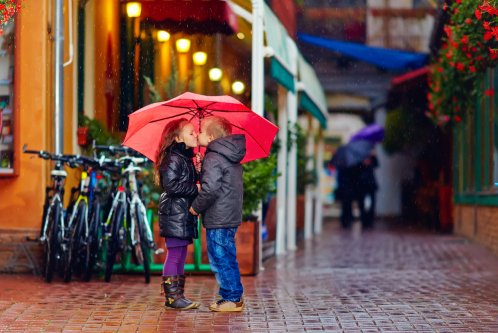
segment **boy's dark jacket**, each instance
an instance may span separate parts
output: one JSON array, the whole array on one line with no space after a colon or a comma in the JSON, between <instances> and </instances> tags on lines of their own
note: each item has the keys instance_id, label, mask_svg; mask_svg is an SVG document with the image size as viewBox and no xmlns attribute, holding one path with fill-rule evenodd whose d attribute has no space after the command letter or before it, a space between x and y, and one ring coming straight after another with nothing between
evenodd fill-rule
<instances>
[{"instance_id":1,"label":"boy's dark jacket","mask_svg":"<svg viewBox=\"0 0 498 333\"><path fill-rule=\"evenodd\" d=\"M160 197L159 208L159 217L160 235L163 237L172 237L191 241L193 238L197 238L197 218L188 211L194 199L198 192L196 182L198 178L192 159L193 155L193 149L188 149L184 143L173 143L167 150L166 156L159 170L161 183L163 191Z\"/></svg>"},{"instance_id":2,"label":"boy's dark jacket","mask_svg":"<svg viewBox=\"0 0 498 333\"><path fill-rule=\"evenodd\" d=\"M198 213L202 213L203 217L202 221L205 228L209 229L214 228L229 228L239 226L242 220L243 187L242 166L240 162L245 155L246 151L245 135L230 135L225 137L214 140L207 146L201 173L201 190L192 205L193 209Z\"/></svg>"}]
</instances>

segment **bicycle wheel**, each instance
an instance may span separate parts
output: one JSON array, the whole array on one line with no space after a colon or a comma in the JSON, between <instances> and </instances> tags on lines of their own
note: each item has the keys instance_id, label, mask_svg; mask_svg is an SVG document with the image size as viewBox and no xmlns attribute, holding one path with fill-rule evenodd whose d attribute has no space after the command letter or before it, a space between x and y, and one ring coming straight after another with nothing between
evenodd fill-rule
<instances>
[{"instance_id":1,"label":"bicycle wheel","mask_svg":"<svg viewBox=\"0 0 498 333\"><path fill-rule=\"evenodd\" d=\"M44 277L46 282L51 282L53 278L54 272L56 267L57 253L60 246L60 228L59 223L61 216L61 210L60 201L54 199L53 205L49 207L47 214L49 215L46 221L47 225L46 238L44 242L44 271L43 269Z\"/></svg>"},{"instance_id":2,"label":"bicycle wheel","mask_svg":"<svg viewBox=\"0 0 498 333\"><path fill-rule=\"evenodd\" d=\"M123 204L119 204L116 209L112 217L110 230L112 234L108 240L107 245L106 263L105 276L105 281L110 282L113 271L113 267L116 260L116 256L120 250L122 242L122 238L126 235L120 235L120 230L122 227L125 211Z\"/></svg>"},{"instance_id":3,"label":"bicycle wheel","mask_svg":"<svg viewBox=\"0 0 498 333\"><path fill-rule=\"evenodd\" d=\"M73 272L80 273L81 269L80 268L82 264L81 259L82 247L84 247L85 235L85 221L86 211L88 208L86 202L81 200L76 208L76 213L71 223L67 241L67 247L64 252L63 259L63 278L66 283L71 281Z\"/></svg>"},{"instance_id":4,"label":"bicycle wheel","mask_svg":"<svg viewBox=\"0 0 498 333\"><path fill-rule=\"evenodd\" d=\"M150 283L150 251L150 246L149 248L145 223L146 219L142 212L137 205L135 212L137 220L136 219L139 236L138 239L139 239L138 243L134 246L135 256L139 264L143 265L145 280L146 283Z\"/></svg>"},{"instance_id":5,"label":"bicycle wheel","mask_svg":"<svg viewBox=\"0 0 498 333\"><path fill-rule=\"evenodd\" d=\"M95 266L100 252L100 247L102 235L101 220L101 206L98 201L93 204L93 207L89 223L89 237L88 241L89 247L89 252L88 263L83 267L82 272L82 279L86 282L90 281Z\"/></svg>"}]
</instances>

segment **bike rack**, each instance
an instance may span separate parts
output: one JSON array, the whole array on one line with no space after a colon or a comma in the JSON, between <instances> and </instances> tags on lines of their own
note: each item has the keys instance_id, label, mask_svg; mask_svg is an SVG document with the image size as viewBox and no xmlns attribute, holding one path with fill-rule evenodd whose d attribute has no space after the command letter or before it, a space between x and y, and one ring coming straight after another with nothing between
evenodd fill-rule
<instances>
[{"instance_id":1,"label":"bike rack","mask_svg":"<svg viewBox=\"0 0 498 333\"><path fill-rule=\"evenodd\" d=\"M211 268L210 264L202 263L202 245L200 237L193 240L194 252L194 263L190 264L185 264L184 268L186 272L211 272ZM131 272L143 273L144 271L143 266L135 264L131 262L131 255L127 252L121 263L114 264L113 271L122 273ZM162 273L163 269L163 264L153 263L154 255L152 252L150 260L151 260L150 269L152 273ZM150 229L153 230L153 210L147 209L147 219L149 222ZM198 234L201 235L201 223L198 223Z\"/></svg>"}]
</instances>

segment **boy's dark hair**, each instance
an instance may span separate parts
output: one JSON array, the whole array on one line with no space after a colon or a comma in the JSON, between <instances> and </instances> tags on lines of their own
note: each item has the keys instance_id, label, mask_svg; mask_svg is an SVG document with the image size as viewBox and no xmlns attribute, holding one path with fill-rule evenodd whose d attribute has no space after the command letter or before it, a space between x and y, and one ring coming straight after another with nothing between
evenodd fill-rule
<instances>
[{"instance_id":1,"label":"boy's dark hair","mask_svg":"<svg viewBox=\"0 0 498 333\"><path fill-rule=\"evenodd\" d=\"M218 116L210 116L212 117L205 118L203 122L207 122L205 129L207 134L213 136L214 139L217 139L232 134L232 126L229 121L222 117Z\"/></svg>"}]
</instances>

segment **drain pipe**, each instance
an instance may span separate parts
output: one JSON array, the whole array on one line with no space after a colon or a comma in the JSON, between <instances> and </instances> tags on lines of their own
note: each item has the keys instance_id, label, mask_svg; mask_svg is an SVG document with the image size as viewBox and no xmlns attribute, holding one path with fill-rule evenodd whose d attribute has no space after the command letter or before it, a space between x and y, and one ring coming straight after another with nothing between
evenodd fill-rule
<instances>
[{"instance_id":1,"label":"drain pipe","mask_svg":"<svg viewBox=\"0 0 498 333\"><path fill-rule=\"evenodd\" d=\"M63 16L63 0L55 0L55 41L54 64L55 69L54 74L55 81L54 82L54 119L55 141L55 154L62 154L64 149L64 89L63 66L64 25Z\"/></svg>"}]
</instances>

